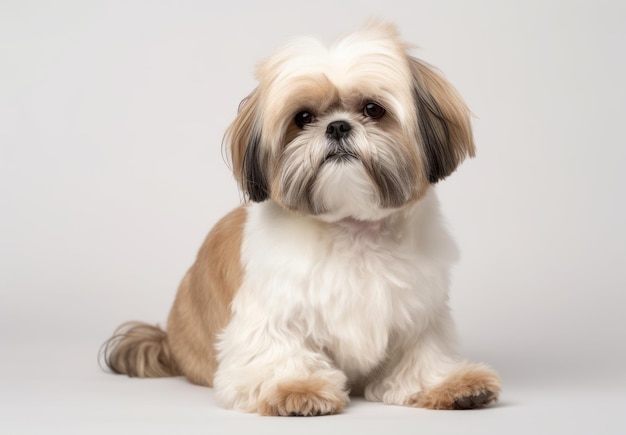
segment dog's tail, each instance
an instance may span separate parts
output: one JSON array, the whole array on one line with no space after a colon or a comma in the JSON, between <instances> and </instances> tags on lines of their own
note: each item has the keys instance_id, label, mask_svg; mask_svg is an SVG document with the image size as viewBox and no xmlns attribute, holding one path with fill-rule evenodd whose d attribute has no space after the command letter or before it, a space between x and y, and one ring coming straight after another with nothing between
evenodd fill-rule
<instances>
[{"instance_id":1,"label":"dog's tail","mask_svg":"<svg viewBox=\"0 0 626 435\"><path fill-rule=\"evenodd\" d=\"M99 360L104 362L114 373L125 374L131 377L164 377L177 376L182 374L176 363L171 351L166 332L159 327L140 322L128 322L123 324L114 332L113 336L102 345L99 355Z\"/></svg>"}]
</instances>

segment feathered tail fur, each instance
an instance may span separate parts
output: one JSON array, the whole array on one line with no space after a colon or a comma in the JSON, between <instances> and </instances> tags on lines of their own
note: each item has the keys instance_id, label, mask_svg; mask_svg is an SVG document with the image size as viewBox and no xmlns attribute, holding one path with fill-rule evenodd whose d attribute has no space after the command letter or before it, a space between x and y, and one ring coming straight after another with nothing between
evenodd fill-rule
<instances>
[{"instance_id":1,"label":"feathered tail fur","mask_svg":"<svg viewBox=\"0 0 626 435\"><path fill-rule=\"evenodd\" d=\"M173 357L166 332L159 327L140 322L127 322L118 327L111 338L104 343L99 352L106 365L114 372L120 374L125 374L131 377L166 377L182 375Z\"/></svg>"}]
</instances>

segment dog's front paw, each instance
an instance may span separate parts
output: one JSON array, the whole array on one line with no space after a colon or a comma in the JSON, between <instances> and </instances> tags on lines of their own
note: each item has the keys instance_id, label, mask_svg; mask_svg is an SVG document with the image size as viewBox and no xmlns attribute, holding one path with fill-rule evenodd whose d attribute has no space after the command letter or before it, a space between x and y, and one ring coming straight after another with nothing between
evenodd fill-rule
<instances>
[{"instance_id":1,"label":"dog's front paw","mask_svg":"<svg viewBox=\"0 0 626 435\"><path fill-rule=\"evenodd\" d=\"M348 402L348 393L340 387L322 379L314 378L281 382L260 400L258 411L260 415L281 416L315 416L340 413Z\"/></svg>"},{"instance_id":2,"label":"dog's front paw","mask_svg":"<svg viewBox=\"0 0 626 435\"><path fill-rule=\"evenodd\" d=\"M472 409L484 407L497 400L501 388L499 376L490 369L481 365L472 365L452 374L441 384L410 397L407 401L406 405L432 409Z\"/></svg>"}]
</instances>

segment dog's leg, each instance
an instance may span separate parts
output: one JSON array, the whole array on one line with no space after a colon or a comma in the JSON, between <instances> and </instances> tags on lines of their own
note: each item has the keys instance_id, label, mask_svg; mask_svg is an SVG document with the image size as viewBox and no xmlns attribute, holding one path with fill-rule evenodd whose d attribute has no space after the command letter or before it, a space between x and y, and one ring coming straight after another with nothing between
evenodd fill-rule
<instances>
[{"instance_id":1,"label":"dog's leg","mask_svg":"<svg viewBox=\"0 0 626 435\"><path fill-rule=\"evenodd\" d=\"M294 331L276 329L277 325L267 323L255 325L254 330L249 328L249 322L235 317L222 336L219 345L219 364L214 381L214 386L217 397L226 407L248 412L257 412L263 415L278 415L283 416L296 415L307 416L340 413L349 400L346 388L346 377L344 373L333 366L332 362L323 352L314 350L305 341L301 334Z\"/></svg>"},{"instance_id":2,"label":"dog's leg","mask_svg":"<svg viewBox=\"0 0 626 435\"><path fill-rule=\"evenodd\" d=\"M411 406L433 409L468 409L484 407L497 399L500 389L500 381L498 376L493 370L482 364L470 363L462 360L454 350L454 333L451 319L447 310L436 321L432 321L418 337L401 337L391 348L390 356L383 370L365 387L365 397L369 400L381 401L391 404Z\"/></svg>"}]
</instances>

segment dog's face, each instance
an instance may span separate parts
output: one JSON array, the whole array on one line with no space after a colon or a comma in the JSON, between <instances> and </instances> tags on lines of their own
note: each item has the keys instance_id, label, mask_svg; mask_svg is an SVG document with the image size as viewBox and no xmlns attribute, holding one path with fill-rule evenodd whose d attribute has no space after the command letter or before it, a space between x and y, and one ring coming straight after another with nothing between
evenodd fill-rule
<instances>
[{"instance_id":1,"label":"dog's face","mask_svg":"<svg viewBox=\"0 0 626 435\"><path fill-rule=\"evenodd\" d=\"M468 154L473 156L474 150L467 107L449 83L424 63L408 55L406 45L399 40L396 30L392 26L376 22L345 38L328 50L312 39L301 39L283 48L259 66L257 74L259 85L242 104L238 115L226 134L225 143L230 149L234 173L244 193L253 201L273 199L285 208L331 220L346 218L376 220L419 199L431 184L449 175Z\"/></svg>"}]
</instances>

